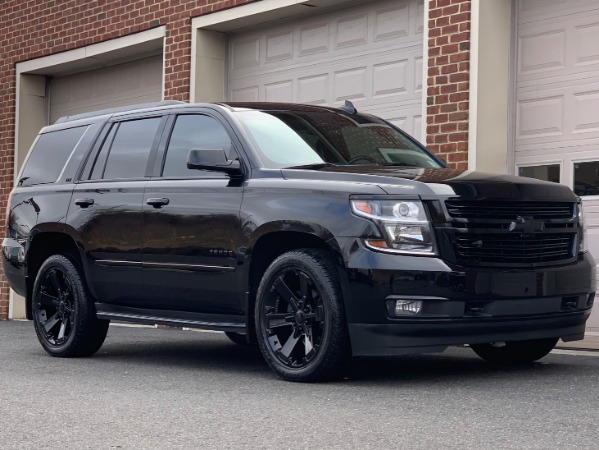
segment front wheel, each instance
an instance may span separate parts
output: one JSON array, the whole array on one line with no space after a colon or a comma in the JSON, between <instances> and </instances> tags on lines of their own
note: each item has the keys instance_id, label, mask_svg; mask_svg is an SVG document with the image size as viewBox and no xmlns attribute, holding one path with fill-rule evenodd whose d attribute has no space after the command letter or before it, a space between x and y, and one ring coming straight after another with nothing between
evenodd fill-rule
<instances>
[{"instance_id":1,"label":"front wheel","mask_svg":"<svg viewBox=\"0 0 599 450\"><path fill-rule=\"evenodd\" d=\"M266 271L258 289L255 310L257 339L263 356L273 371L285 380L306 382L328 380L338 377L350 355L348 334L339 284L336 271L332 257L325 251L314 249L304 249L286 253L277 258Z\"/></svg>"},{"instance_id":2,"label":"front wheel","mask_svg":"<svg viewBox=\"0 0 599 450\"><path fill-rule=\"evenodd\" d=\"M65 255L52 255L42 265L39 270L33 287L32 310L34 325L38 338L43 348L52 356L61 357L89 356L98 351L105 339L110 321L97 319L93 305L86 288L82 272L76 259Z\"/></svg>"},{"instance_id":3,"label":"front wheel","mask_svg":"<svg viewBox=\"0 0 599 450\"><path fill-rule=\"evenodd\" d=\"M479 344L471 345L472 350L483 359L491 363L498 364L513 364L533 362L546 356L556 345L558 338L550 338L546 339L542 339L519 341L509 342L498 344Z\"/></svg>"}]
</instances>

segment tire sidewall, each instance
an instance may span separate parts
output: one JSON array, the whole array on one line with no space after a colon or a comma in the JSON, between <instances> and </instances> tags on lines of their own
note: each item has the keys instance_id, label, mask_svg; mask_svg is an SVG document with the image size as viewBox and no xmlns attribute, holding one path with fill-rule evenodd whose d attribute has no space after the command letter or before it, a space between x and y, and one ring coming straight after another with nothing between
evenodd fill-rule
<instances>
[{"instance_id":1,"label":"tire sidewall","mask_svg":"<svg viewBox=\"0 0 599 450\"><path fill-rule=\"evenodd\" d=\"M42 265L39 270L34 284L32 296L32 312L35 329L41 344L48 353L57 356L64 356L70 354L82 322L84 319L83 314L87 311L86 296L82 286L80 274L74 262L68 257L61 255L53 255L46 260ZM47 272L53 269L59 269L65 274L72 288L73 302L73 319L71 331L67 339L64 343L57 345L52 344L47 341L43 327L38 318L38 301L40 293L41 282Z\"/></svg>"},{"instance_id":2,"label":"tire sidewall","mask_svg":"<svg viewBox=\"0 0 599 450\"><path fill-rule=\"evenodd\" d=\"M310 255L299 251L294 251L282 255L273 262L266 271L261 282L256 296L255 315L257 340L261 351L266 361L273 370L285 379L301 381L309 379L318 371L323 360L328 357L333 329L339 320L344 320L341 316L342 311L339 307L340 301L340 290L335 280L331 280L336 289L332 289L324 279L324 276L307 260L313 260ZM262 321L264 302L268 295L268 291L274 282L281 273L291 269L297 269L306 273L314 284L320 294L325 312L325 324L322 339L317 355L306 367L298 368L290 368L281 363L267 341L268 336ZM338 307L333 308L335 302Z\"/></svg>"}]
</instances>

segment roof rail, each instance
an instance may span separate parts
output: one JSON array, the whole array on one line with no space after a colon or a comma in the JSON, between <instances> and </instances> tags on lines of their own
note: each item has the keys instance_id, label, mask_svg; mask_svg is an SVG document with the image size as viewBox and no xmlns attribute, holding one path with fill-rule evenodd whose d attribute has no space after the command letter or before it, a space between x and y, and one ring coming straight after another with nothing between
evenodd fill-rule
<instances>
[{"instance_id":1,"label":"roof rail","mask_svg":"<svg viewBox=\"0 0 599 450\"><path fill-rule=\"evenodd\" d=\"M182 104L186 103L185 102L174 100L167 100L156 102L139 104L110 108L101 110L82 113L68 116L63 116L56 120L55 124L63 123L107 114L111 114L135 110Z\"/></svg>"}]
</instances>

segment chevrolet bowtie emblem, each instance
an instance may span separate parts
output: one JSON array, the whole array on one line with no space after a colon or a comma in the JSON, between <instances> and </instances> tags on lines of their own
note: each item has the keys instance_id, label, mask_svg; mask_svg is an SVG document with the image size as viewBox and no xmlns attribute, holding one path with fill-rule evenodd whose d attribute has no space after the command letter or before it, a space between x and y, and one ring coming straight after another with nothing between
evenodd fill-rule
<instances>
[{"instance_id":1,"label":"chevrolet bowtie emblem","mask_svg":"<svg viewBox=\"0 0 599 450\"><path fill-rule=\"evenodd\" d=\"M525 218L520 216L517 216L516 220L511 222L509 226L509 231L515 231L520 232L523 234L532 234L543 231L545 226L544 222Z\"/></svg>"}]
</instances>

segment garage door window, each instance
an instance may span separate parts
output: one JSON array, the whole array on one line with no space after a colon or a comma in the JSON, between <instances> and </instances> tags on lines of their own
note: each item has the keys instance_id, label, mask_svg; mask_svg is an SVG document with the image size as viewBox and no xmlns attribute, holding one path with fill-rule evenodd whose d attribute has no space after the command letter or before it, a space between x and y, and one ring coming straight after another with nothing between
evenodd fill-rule
<instances>
[{"instance_id":1,"label":"garage door window","mask_svg":"<svg viewBox=\"0 0 599 450\"><path fill-rule=\"evenodd\" d=\"M560 164L548 164L550 165L545 165L522 167L519 168L519 176L527 177L547 181L559 183L560 181Z\"/></svg>"},{"instance_id":2,"label":"garage door window","mask_svg":"<svg viewBox=\"0 0 599 450\"><path fill-rule=\"evenodd\" d=\"M593 161L589 162L574 163L574 191L577 195L582 196L599 195L599 161Z\"/></svg>"}]
</instances>

